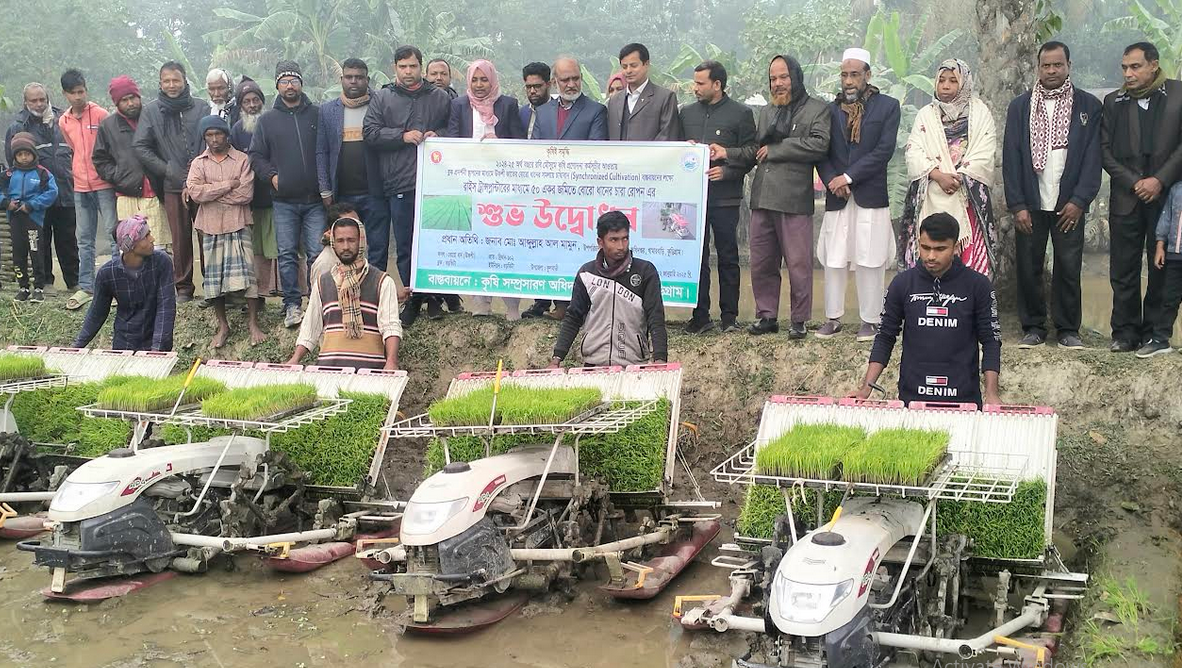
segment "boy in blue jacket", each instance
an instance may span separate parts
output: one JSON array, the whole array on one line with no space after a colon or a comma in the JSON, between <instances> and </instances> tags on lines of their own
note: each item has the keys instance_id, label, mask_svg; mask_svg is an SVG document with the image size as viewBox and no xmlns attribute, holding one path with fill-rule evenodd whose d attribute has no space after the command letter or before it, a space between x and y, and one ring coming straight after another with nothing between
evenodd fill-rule
<instances>
[{"instance_id":1,"label":"boy in blue jacket","mask_svg":"<svg viewBox=\"0 0 1182 668\"><path fill-rule=\"evenodd\" d=\"M1136 357L1145 359L1160 354L1173 352L1169 342L1182 300L1182 181L1172 186L1158 220L1155 232L1156 244L1154 263L1158 269L1165 269L1161 317L1156 320L1152 338L1136 352Z\"/></svg>"},{"instance_id":2,"label":"boy in blue jacket","mask_svg":"<svg viewBox=\"0 0 1182 668\"><path fill-rule=\"evenodd\" d=\"M43 287L49 278L46 263L38 243L38 234L44 223L45 211L57 200L58 190L55 179L49 170L39 164L36 149L36 139L29 133L22 132L14 135L11 141L14 165L0 174L0 205L6 210L11 232L13 262L19 286L15 301L43 302ZM29 265L31 259L33 270L33 292L29 290Z\"/></svg>"}]
</instances>

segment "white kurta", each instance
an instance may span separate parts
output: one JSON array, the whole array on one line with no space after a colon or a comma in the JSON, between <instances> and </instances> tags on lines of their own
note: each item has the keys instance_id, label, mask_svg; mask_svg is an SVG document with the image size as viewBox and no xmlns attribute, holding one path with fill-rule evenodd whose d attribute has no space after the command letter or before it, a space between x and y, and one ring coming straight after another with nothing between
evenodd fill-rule
<instances>
[{"instance_id":1,"label":"white kurta","mask_svg":"<svg viewBox=\"0 0 1182 668\"><path fill-rule=\"evenodd\" d=\"M859 206L852 198L840 211L827 211L824 215L817 245L817 257L823 267L834 269L853 269L855 265L870 268L884 268L895 260L895 242L889 207L866 209Z\"/></svg>"}]
</instances>

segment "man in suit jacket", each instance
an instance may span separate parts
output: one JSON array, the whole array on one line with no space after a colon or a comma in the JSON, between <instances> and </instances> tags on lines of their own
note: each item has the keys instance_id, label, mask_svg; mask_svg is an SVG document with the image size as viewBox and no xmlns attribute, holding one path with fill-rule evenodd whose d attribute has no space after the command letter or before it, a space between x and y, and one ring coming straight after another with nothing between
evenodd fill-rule
<instances>
[{"instance_id":1,"label":"man in suit jacket","mask_svg":"<svg viewBox=\"0 0 1182 668\"><path fill-rule=\"evenodd\" d=\"M1082 311L1080 279L1084 238L1083 221L1087 209L1098 192L1101 180L1101 154L1099 142L1102 108L1100 100L1070 84L1070 49L1060 42L1047 42L1039 48L1038 80L1033 90L1016 97L1008 107L1005 133L1003 175L1007 204L1015 219L1016 241L1017 306L1024 335L1017 346L1023 350L1045 343L1047 309L1043 291L1043 274L1048 236L1053 244L1052 315L1060 348L1083 349L1079 333Z\"/></svg>"},{"instance_id":2,"label":"man in suit jacket","mask_svg":"<svg viewBox=\"0 0 1182 668\"><path fill-rule=\"evenodd\" d=\"M870 84L870 55L865 49L851 48L844 53L841 68L841 94L830 106L830 143L827 157L816 168L827 189L826 208L817 248L817 256L824 269L824 296L826 321L814 334L819 338L831 338L841 331L848 274L854 271L861 323L856 337L859 342L873 342L877 331L884 294L885 269L893 262L895 252L887 189L887 166L895 152L900 116L900 103Z\"/></svg>"},{"instance_id":3,"label":"man in suit jacket","mask_svg":"<svg viewBox=\"0 0 1182 668\"><path fill-rule=\"evenodd\" d=\"M606 107L588 98L582 92L581 68L577 60L570 58L560 58L554 63L552 72L559 95L537 109L533 116L534 122L531 139L552 141L556 140L565 141L605 140L608 136L606 120ZM561 321L565 316L567 301L553 301L554 310L550 311L552 300L535 300L534 304L521 314L523 318L549 317ZM527 87L531 78L527 76Z\"/></svg>"},{"instance_id":4,"label":"man in suit jacket","mask_svg":"<svg viewBox=\"0 0 1182 668\"><path fill-rule=\"evenodd\" d=\"M1126 47L1121 65L1125 81L1125 86L1105 97L1100 139L1103 167L1111 175L1110 216L1110 279L1113 291L1111 351L1125 352L1149 341L1162 305L1164 273L1153 261L1155 226L1170 188L1182 175L1182 82L1168 79L1160 66L1158 49L1151 43L1141 42ZM1148 278L1143 303L1141 292L1142 255L1148 266Z\"/></svg>"},{"instance_id":5,"label":"man in suit jacket","mask_svg":"<svg viewBox=\"0 0 1182 668\"><path fill-rule=\"evenodd\" d=\"M643 141L677 141L683 138L676 96L673 92L648 80L650 56L648 49L642 44L632 43L623 47L619 54L622 71L627 84L622 94L611 97L608 103L608 131L610 140Z\"/></svg>"},{"instance_id":6,"label":"man in suit jacket","mask_svg":"<svg viewBox=\"0 0 1182 668\"><path fill-rule=\"evenodd\" d=\"M520 112L521 122L525 132L525 138L530 139L534 138L537 111L551 100L551 68L547 64L539 62L533 62L526 65L522 71L523 80L528 104L521 107Z\"/></svg>"}]
</instances>

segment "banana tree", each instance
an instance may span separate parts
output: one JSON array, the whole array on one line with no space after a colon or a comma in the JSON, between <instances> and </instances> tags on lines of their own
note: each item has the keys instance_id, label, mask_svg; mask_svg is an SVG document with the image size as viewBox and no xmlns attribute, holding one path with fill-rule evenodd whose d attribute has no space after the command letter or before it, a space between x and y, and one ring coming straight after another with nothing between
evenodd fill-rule
<instances>
[{"instance_id":1,"label":"banana tree","mask_svg":"<svg viewBox=\"0 0 1182 668\"><path fill-rule=\"evenodd\" d=\"M1104 25L1103 30L1107 32L1118 30L1134 30L1142 33L1159 48L1161 58L1160 65L1169 75L1182 77L1182 0L1156 0L1153 11L1139 0L1131 0L1128 4L1129 15L1111 20Z\"/></svg>"},{"instance_id":2,"label":"banana tree","mask_svg":"<svg viewBox=\"0 0 1182 668\"><path fill-rule=\"evenodd\" d=\"M5 89L3 85L0 85L0 112L9 112L13 110L14 106L11 100L5 96Z\"/></svg>"}]
</instances>

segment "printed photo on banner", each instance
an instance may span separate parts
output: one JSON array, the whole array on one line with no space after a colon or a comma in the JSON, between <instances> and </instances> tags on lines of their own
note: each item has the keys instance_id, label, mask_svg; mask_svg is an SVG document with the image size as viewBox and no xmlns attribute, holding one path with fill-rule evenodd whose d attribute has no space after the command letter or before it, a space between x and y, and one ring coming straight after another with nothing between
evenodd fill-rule
<instances>
[{"instance_id":1,"label":"printed photo on banner","mask_svg":"<svg viewBox=\"0 0 1182 668\"><path fill-rule=\"evenodd\" d=\"M673 142L545 142L432 138L422 144L419 164L411 285L416 292L560 299L569 298L577 269L597 254L596 220L607 211L620 211L631 221L631 248L635 256L653 262L660 275L666 305L694 307L697 300L707 182L704 167L706 163L705 147Z\"/></svg>"}]
</instances>

